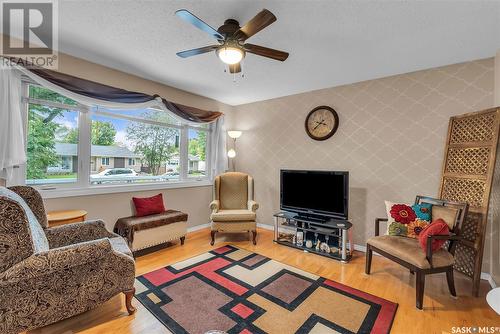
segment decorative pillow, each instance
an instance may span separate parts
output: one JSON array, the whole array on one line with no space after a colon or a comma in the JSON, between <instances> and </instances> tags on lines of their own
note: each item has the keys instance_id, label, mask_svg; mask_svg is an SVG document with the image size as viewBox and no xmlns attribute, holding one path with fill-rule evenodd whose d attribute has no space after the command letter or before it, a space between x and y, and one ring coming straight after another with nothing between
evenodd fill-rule
<instances>
[{"instance_id":1,"label":"decorative pillow","mask_svg":"<svg viewBox=\"0 0 500 334\"><path fill-rule=\"evenodd\" d=\"M165 206L164 208L162 193L151 197L145 198L141 198L133 197L132 200L133 200L136 212L136 217L146 216L161 213L165 211Z\"/></svg>"},{"instance_id":2,"label":"decorative pillow","mask_svg":"<svg viewBox=\"0 0 500 334\"><path fill-rule=\"evenodd\" d=\"M447 223L442 219L437 219L430 224L420 233L418 237L420 245L426 253L427 241L428 236L433 235L449 235L450 233ZM433 252L441 248L445 244L446 240L433 240L431 248Z\"/></svg>"},{"instance_id":3,"label":"decorative pillow","mask_svg":"<svg viewBox=\"0 0 500 334\"><path fill-rule=\"evenodd\" d=\"M409 237L412 238L417 238L420 233L429 223L431 219L431 215L432 205L428 203L415 204L411 206L406 204L395 203L387 201L385 201L388 219L387 232L388 235Z\"/></svg>"},{"instance_id":4,"label":"decorative pillow","mask_svg":"<svg viewBox=\"0 0 500 334\"><path fill-rule=\"evenodd\" d=\"M434 205L432 208L432 221L436 221L434 220L440 219L444 220L447 224L451 231L454 227L459 211L458 209L449 207Z\"/></svg>"}]
</instances>

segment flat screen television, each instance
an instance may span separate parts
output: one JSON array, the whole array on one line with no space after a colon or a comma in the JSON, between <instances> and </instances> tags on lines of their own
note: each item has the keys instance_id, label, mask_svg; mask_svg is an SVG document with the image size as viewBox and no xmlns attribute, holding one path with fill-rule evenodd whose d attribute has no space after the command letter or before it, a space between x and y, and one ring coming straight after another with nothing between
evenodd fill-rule
<instances>
[{"instance_id":1,"label":"flat screen television","mask_svg":"<svg viewBox=\"0 0 500 334\"><path fill-rule=\"evenodd\" d=\"M281 170L280 177L280 206L281 210L294 212L301 215L310 216L328 217L340 219L348 219L349 181L349 173L344 171L317 171L295 170Z\"/></svg>"}]
</instances>

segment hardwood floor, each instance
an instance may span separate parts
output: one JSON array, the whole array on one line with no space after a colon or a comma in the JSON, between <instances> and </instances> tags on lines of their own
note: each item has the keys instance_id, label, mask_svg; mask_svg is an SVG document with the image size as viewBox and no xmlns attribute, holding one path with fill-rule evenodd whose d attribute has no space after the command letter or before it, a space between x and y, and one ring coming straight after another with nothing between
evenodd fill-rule
<instances>
[{"instance_id":1,"label":"hardwood floor","mask_svg":"<svg viewBox=\"0 0 500 334\"><path fill-rule=\"evenodd\" d=\"M215 246L210 247L210 233L208 229L192 232L187 236L185 245L176 244L172 246L136 259L137 276L208 251L226 244L230 244L253 251L274 259L392 301L399 304L391 333L452 333L452 327L475 326L500 326L500 317L486 305L485 296L490 287L486 281L481 281L480 298L471 297L471 281L456 273L456 284L458 299L453 299L449 294L444 273L428 276L426 282L423 312L415 308L415 277L405 269L379 256L374 256L371 275L364 274L364 253L356 252L353 260L347 264L273 243L271 231L259 229L256 247L252 244L247 234L218 234ZM137 309L134 315L128 316L124 303L124 298L121 294L101 306L88 312L29 333L35 334L106 333L125 333L144 334L169 333L167 329L134 298L133 303Z\"/></svg>"}]
</instances>

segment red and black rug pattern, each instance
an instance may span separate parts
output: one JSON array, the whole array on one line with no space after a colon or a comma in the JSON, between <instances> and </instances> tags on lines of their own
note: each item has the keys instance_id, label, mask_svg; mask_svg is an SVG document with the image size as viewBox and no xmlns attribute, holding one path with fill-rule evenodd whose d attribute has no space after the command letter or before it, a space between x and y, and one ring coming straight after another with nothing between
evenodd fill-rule
<instances>
[{"instance_id":1,"label":"red and black rug pattern","mask_svg":"<svg viewBox=\"0 0 500 334\"><path fill-rule=\"evenodd\" d=\"M173 333L183 333L202 334L211 330L218 330L229 334L272 333L314 333L318 334L339 333L389 333L397 308L397 304L350 287L234 246L224 246L164 268L150 272L137 278L136 283L136 298Z\"/></svg>"}]
</instances>

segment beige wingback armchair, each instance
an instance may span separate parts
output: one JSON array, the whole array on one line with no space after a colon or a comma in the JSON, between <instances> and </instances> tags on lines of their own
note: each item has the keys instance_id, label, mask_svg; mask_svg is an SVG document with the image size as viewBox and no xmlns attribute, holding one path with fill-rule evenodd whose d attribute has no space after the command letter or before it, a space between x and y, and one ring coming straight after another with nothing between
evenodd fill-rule
<instances>
[{"instance_id":1,"label":"beige wingback armchair","mask_svg":"<svg viewBox=\"0 0 500 334\"><path fill-rule=\"evenodd\" d=\"M134 292L135 264L131 253L125 241L119 236L107 231L102 221L89 221L48 228L46 214L40 194L32 187L20 187L0 188L0 333L4 334L17 333L44 326L75 315L96 307L119 293L124 291L127 310L131 315L135 310L131 303Z\"/></svg>"},{"instance_id":2,"label":"beige wingback armchair","mask_svg":"<svg viewBox=\"0 0 500 334\"><path fill-rule=\"evenodd\" d=\"M209 206L212 211L210 218L211 220L211 246L215 241L215 236L217 232L242 232L251 231L253 236L252 240L254 245L256 244L256 211L259 207L258 203L254 201L254 183L253 179L250 175L239 172L229 172L217 176L214 181L214 199Z\"/></svg>"}]
</instances>

